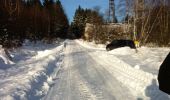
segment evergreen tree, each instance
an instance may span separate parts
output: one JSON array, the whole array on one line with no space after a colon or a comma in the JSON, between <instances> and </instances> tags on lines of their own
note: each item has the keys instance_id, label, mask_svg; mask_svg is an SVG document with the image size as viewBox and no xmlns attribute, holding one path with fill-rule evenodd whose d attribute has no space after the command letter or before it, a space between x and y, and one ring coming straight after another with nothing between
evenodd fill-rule
<instances>
[{"instance_id":1,"label":"evergreen tree","mask_svg":"<svg viewBox=\"0 0 170 100\"><path fill-rule=\"evenodd\" d=\"M103 23L103 17L98 14L100 13L94 10L88 9L84 9L79 6L75 13L72 24L71 25L71 30L70 28L71 32L69 33L73 34L75 34L70 36L75 36L76 38L80 38L84 36L84 34L86 23L90 23L94 25L97 25Z\"/></svg>"},{"instance_id":2,"label":"evergreen tree","mask_svg":"<svg viewBox=\"0 0 170 100\"><path fill-rule=\"evenodd\" d=\"M75 13L75 15L73 20L72 29L73 27L72 31L74 31L71 33L75 34L76 38L81 38L82 34L83 35L86 22L85 24L85 20L86 20L85 10L83 9L79 6Z\"/></svg>"},{"instance_id":3,"label":"evergreen tree","mask_svg":"<svg viewBox=\"0 0 170 100\"><path fill-rule=\"evenodd\" d=\"M17 46L21 45L24 40L26 38L31 40L35 42L38 40L45 39L51 40L51 39L59 37L65 38L67 34L67 30L69 26L67 17L65 13L64 12L61 2L58 0L55 3L54 0L44 0L44 2L42 5L40 0L1 0L0 3L0 30L0 44L6 47L10 47Z\"/></svg>"},{"instance_id":4,"label":"evergreen tree","mask_svg":"<svg viewBox=\"0 0 170 100\"><path fill-rule=\"evenodd\" d=\"M55 10L57 13L56 14L54 26L55 26L55 30L56 36L63 38L66 38L67 36L67 32L69 27L69 23L66 15L63 9L63 5L62 7L60 0L57 0L56 5L56 9Z\"/></svg>"}]
</instances>

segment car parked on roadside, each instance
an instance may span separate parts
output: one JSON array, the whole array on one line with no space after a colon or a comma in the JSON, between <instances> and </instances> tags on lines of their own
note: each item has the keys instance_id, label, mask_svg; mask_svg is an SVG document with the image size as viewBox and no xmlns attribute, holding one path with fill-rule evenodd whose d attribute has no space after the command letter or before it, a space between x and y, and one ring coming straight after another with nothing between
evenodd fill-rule
<instances>
[{"instance_id":1,"label":"car parked on roadside","mask_svg":"<svg viewBox=\"0 0 170 100\"><path fill-rule=\"evenodd\" d=\"M109 51L117 48L124 47L128 46L129 47L132 49L136 49L136 48L135 44L133 40L113 40L111 43L106 46L106 50Z\"/></svg>"}]
</instances>

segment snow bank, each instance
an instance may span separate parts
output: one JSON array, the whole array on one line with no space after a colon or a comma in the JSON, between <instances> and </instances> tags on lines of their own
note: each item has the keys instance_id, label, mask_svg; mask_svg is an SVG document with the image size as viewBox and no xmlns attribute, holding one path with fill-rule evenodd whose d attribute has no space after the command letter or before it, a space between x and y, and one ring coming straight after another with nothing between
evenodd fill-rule
<instances>
[{"instance_id":1,"label":"snow bank","mask_svg":"<svg viewBox=\"0 0 170 100\"><path fill-rule=\"evenodd\" d=\"M56 75L61 66L64 55L63 54L63 44L44 44L40 42L38 44L34 44L37 46L31 45L26 45L18 49L14 50L10 51L12 52L10 53L14 55L14 60L16 64L12 65L9 65L9 67L5 69L0 68L0 96L1 100L28 100L26 99L33 100L38 100L42 98L47 92L53 83L53 82L56 77ZM2 65L1 61L0 64Z\"/></svg>"},{"instance_id":2,"label":"snow bank","mask_svg":"<svg viewBox=\"0 0 170 100\"><path fill-rule=\"evenodd\" d=\"M132 55L136 53L136 50L134 49L129 48L131 47L120 47L122 48L118 48L108 52L111 54L115 54L124 55Z\"/></svg>"},{"instance_id":3,"label":"snow bank","mask_svg":"<svg viewBox=\"0 0 170 100\"><path fill-rule=\"evenodd\" d=\"M139 69L137 68L132 67L132 66L118 58L113 55L110 55L108 52L107 54L103 52L99 51L96 51L98 52L93 52L88 54L95 59L97 63L101 64L101 65L105 66L104 69L108 71L111 74L119 81L125 86L128 87L131 92L132 93L137 97L143 98L147 99L146 98L150 99L146 96L148 95L153 97L151 98L156 98L153 100L155 100L167 97L167 95L160 91L158 87L157 77L158 76ZM168 100L166 99L165 99L163 100Z\"/></svg>"},{"instance_id":4,"label":"snow bank","mask_svg":"<svg viewBox=\"0 0 170 100\"><path fill-rule=\"evenodd\" d=\"M129 87L134 91L134 90L139 91L144 91L146 86L150 84L151 84L153 79L157 79L155 78L157 77L152 74L145 72L141 70L136 69L132 67L128 64L124 62L116 57L112 55L101 53L99 54L101 55L98 55L99 53L94 54L97 55L94 57L98 59L96 61L101 64L107 66L107 70L111 73L121 82L125 85ZM101 61L103 62L100 62Z\"/></svg>"},{"instance_id":5,"label":"snow bank","mask_svg":"<svg viewBox=\"0 0 170 100\"><path fill-rule=\"evenodd\" d=\"M4 64L8 65L6 64L14 64L14 62L12 62L11 57L8 53L8 52L4 50L4 47L3 49L1 45L0 47L0 57L1 61L0 59L1 62L0 63L4 65ZM2 61L3 61L3 62L2 63ZM2 66L2 65L1 64L1 66Z\"/></svg>"},{"instance_id":6,"label":"snow bank","mask_svg":"<svg viewBox=\"0 0 170 100\"><path fill-rule=\"evenodd\" d=\"M78 40L76 42L85 47L88 48L96 50L95 52L89 52L89 55L95 59L98 63L104 66L106 66L105 69L121 82L124 85L130 89L133 94L140 98L145 98L150 99L146 96L149 95L156 100L162 99L166 97L167 97L167 95L160 91L158 87L157 76L160 64L161 64L170 50L169 48L150 48L146 47L138 48L138 52L136 54L136 51L127 47L119 48L108 52L104 50L106 48L99 48L96 46L91 46L91 44L87 42L83 42ZM103 49L103 51L100 50Z\"/></svg>"},{"instance_id":7,"label":"snow bank","mask_svg":"<svg viewBox=\"0 0 170 100\"><path fill-rule=\"evenodd\" d=\"M130 66L135 67L137 66L140 67L141 70L145 71L154 75L157 75L158 73L159 68L162 63L169 52L170 50L169 48L155 48L141 47L143 48L138 48L138 52L136 54L135 51L132 49L122 48L121 50L121 48L116 50L112 50L112 51L108 53L112 54L118 58L126 63L128 63Z\"/></svg>"},{"instance_id":8,"label":"snow bank","mask_svg":"<svg viewBox=\"0 0 170 100\"><path fill-rule=\"evenodd\" d=\"M158 47L156 48L142 47L137 49L137 53L135 49L131 49L128 47L123 47L121 48L117 48L106 53L108 53L115 56L126 63L128 63L131 67L145 71L154 75L157 75L158 73L159 68L162 63L167 55L170 51L170 48L162 48ZM93 42L88 42L81 40L76 40L76 42L83 46L83 47L91 49L98 51L102 51L106 52L105 46L104 45L102 46L97 45Z\"/></svg>"}]
</instances>

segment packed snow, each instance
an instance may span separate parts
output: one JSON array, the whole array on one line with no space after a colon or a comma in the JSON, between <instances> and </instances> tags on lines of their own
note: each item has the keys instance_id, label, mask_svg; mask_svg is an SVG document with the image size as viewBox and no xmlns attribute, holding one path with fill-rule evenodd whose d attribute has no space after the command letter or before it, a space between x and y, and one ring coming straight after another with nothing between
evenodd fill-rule
<instances>
[{"instance_id":1,"label":"packed snow","mask_svg":"<svg viewBox=\"0 0 170 100\"><path fill-rule=\"evenodd\" d=\"M93 42L86 42L82 40L66 40L64 41L56 42L52 44L46 44L40 41L35 44L31 42L26 41L22 47L15 49L8 50L9 54L8 56L5 51L1 46L0 51L0 100L41 100L39 99L48 100L170 100L169 96L158 89L158 85L157 78L159 68L161 64L170 50L170 48L157 48L141 47L136 50L126 47L115 49L109 52L105 50L106 45L100 44L97 45Z\"/></svg>"},{"instance_id":2,"label":"packed snow","mask_svg":"<svg viewBox=\"0 0 170 100\"><path fill-rule=\"evenodd\" d=\"M135 49L131 49L128 47L121 47L123 48L118 48L111 51L107 52L107 54L116 56L118 58L126 63L127 63L133 67L137 69L140 69L153 74L156 75L158 74L158 71L160 66L170 51L170 48L164 47L166 48L154 47L155 48L143 47L137 48L137 53ZM104 50L105 52L105 48L106 46L102 44L96 44L93 42L86 42L82 40L77 40L76 42L85 47L91 49L100 50Z\"/></svg>"},{"instance_id":3,"label":"packed snow","mask_svg":"<svg viewBox=\"0 0 170 100\"><path fill-rule=\"evenodd\" d=\"M53 80L59 69L62 63L63 55L63 46L62 42L60 43L47 44L40 41L35 44L31 42L27 41L22 48L14 49L9 50L10 54L13 55L12 60L12 62L5 53L4 49L2 47L0 50L0 56L1 60L0 65L0 100L26 100L24 99L33 100L37 100L41 98L45 95L46 95L50 87L53 83Z\"/></svg>"},{"instance_id":4,"label":"packed snow","mask_svg":"<svg viewBox=\"0 0 170 100\"><path fill-rule=\"evenodd\" d=\"M15 63L12 61L12 58L10 54L3 48L2 47L1 45L0 47L0 63L4 65L2 66L8 65L6 64L10 64L10 65Z\"/></svg>"},{"instance_id":5,"label":"packed snow","mask_svg":"<svg viewBox=\"0 0 170 100\"><path fill-rule=\"evenodd\" d=\"M137 49L137 51L128 47L124 47L115 49L109 52L105 51L105 45L101 46L102 44L97 45L92 42L86 42L82 40L77 40L76 42L80 45L86 48L96 50L92 55L97 62L105 65L110 73L114 74L117 79L123 84L129 88L133 94L137 96L139 100L151 99L152 100L170 100L169 96L162 92L158 89L158 84L157 77L159 68L162 63L167 55L170 51L170 48L156 48L142 47Z\"/></svg>"}]
</instances>

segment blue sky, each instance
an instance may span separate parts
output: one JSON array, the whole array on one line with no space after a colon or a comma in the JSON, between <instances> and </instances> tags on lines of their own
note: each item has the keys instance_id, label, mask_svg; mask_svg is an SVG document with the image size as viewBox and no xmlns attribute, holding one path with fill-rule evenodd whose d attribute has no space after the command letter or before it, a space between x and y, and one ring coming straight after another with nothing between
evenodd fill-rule
<instances>
[{"instance_id":1,"label":"blue sky","mask_svg":"<svg viewBox=\"0 0 170 100\"><path fill-rule=\"evenodd\" d=\"M101 10L101 13L104 13L109 7L109 0L60 0L68 17L69 21L73 21L72 20L75 13L75 11L78 7L79 5L83 8L94 8L96 6L100 6ZM117 11L116 12L116 16L120 18L118 19L121 19L119 13L118 15L119 11ZM118 4L116 3L120 0L115 0L116 5L115 9L116 7L116 11L117 9L118 8L117 6Z\"/></svg>"}]
</instances>

